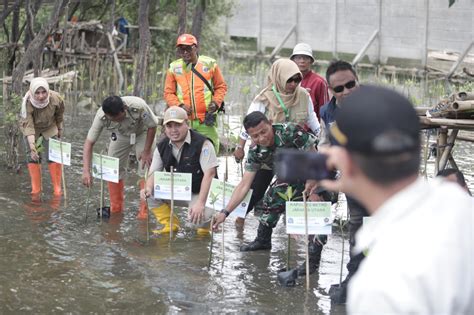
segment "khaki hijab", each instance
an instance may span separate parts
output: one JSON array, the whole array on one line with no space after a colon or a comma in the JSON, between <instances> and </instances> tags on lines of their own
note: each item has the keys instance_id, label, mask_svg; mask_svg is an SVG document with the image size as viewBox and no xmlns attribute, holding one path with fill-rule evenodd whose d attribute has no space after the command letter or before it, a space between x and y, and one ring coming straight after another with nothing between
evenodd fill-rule
<instances>
[{"instance_id":1,"label":"khaki hijab","mask_svg":"<svg viewBox=\"0 0 474 315\"><path fill-rule=\"evenodd\" d=\"M25 95L22 100L20 116L24 119L27 116L26 105L29 100L33 107L40 109L44 108L48 105L50 100L50 96L49 85L46 79L41 77L32 78L29 89ZM48 96L45 101L41 102L35 99L35 94L36 90L41 87L43 88L48 92Z\"/></svg>"},{"instance_id":2,"label":"khaki hijab","mask_svg":"<svg viewBox=\"0 0 474 315\"><path fill-rule=\"evenodd\" d=\"M301 102L307 103L308 95L307 91L299 85L292 94L285 94L285 88L287 80L299 73L301 75L298 66L290 59L283 58L274 62L268 74L268 84L266 88L260 92L254 100L264 104L266 108L268 118L272 120L274 123L285 122L286 120L284 109L281 106L276 95L272 90L272 86L276 86L275 87L287 109L297 106Z\"/></svg>"}]
</instances>

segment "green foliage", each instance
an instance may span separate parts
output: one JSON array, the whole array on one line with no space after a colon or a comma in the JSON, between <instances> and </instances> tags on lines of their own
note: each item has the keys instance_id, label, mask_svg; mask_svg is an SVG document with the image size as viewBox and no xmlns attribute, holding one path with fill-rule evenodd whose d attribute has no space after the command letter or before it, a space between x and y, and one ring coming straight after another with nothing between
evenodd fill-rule
<instances>
[{"instance_id":1,"label":"green foliage","mask_svg":"<svg viewBox=\"0 0 474 315\"><path fill-rule=\"evenodd\" d=\"M295 197L294 194L293 189L291 185L289 185L285 194L281 193L282 192L277 192L277 193L283 200L288 201L294 201L301 200L302 198L302 196Z\"/></svg>"},{"instance_id":2,"label":"green foliage","mask_svg":"<svg viewBox=\"0 0 474 315\"><path fill-rule=\"evenodd\" d=\"M38 137L38 139L36 139L35 143L35 147L38 154L43 152L44 150L43 139L44 141L43 136L39 136L41 137Z\"/></svg>"},{"instance_id":3,"label":"green foliage","mask_svg":"<svg viewBox=\"0 0 474 315\"><path fill-rule=\"evenodd\" d=\"M211 197L210 204L214 206L214 205L217 201L219 196L219 194L215 193L212 191L209 192L210 199Z\"/></svg>"},{"instance_id":4,"label":"green foliage","mask_svg":"<svg viewBox=\"0 0 474 315\"><path fill-rule=\"evenodd\" d=\"M8 96L2 96L2 103L5 104L4 109L4 119L3 119L5 124L13 124L17 122L22 100L22 97L18 95L14 94L12 94L9 99Z\"/></svg>"}]
</instances>

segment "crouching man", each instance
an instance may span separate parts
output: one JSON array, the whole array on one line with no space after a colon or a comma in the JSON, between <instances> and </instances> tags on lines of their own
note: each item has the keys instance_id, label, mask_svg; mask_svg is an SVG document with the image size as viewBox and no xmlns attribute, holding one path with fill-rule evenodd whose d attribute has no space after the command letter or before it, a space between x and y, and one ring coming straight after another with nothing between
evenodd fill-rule
<instances>
[{"instance_id":1,"label":"crouching man","mask_svg":"<svg viewBox=\"0 0 474 315\"><path fill-rule=\"evenodd\" d=\"M209 230L210 219L213 214L213 209L205 207L206 200L212 180L216 176L218 163L213 144L205 137L199 133L190 129L186 111L179 107L175 106L167 109L164 115L165 138L158 143L157 147L154 151L152 163L145 188L141 190L140 195L142 200L153 195L154 181L153 172L158 171L170 172L172 166L174 172L192 173L192 198L191 202L176 201L175 205L189 208L188 217L194 227L197 227L198 234L207 234ZM153 232L158 234L171 232L171 209L168 200L156 200L151 210L160 224L164 227ZM179 229L180 223L177 217L173 215L173 223L172 228L175 233Z\"/></svg>"},{"instance_id":2,"label":"crouching man","mask_svg":"<svg viewBox=\"0 0 474 315\"><path fill-rule=\"evenodd\" d=\"M138 174L140 177L144 176L144 167L151 165L151 149L155 141L155 136L158 120L150 108L144 100L138 97L132 96L110 96L103 101L102 106L98 110L86 138L83 149L83 166L82 181L85 186L89 187L92 185L91 164L93 148L103 129L110 133L110 139L108 155L114 157L119 158L119 164L120 168L119 173L120 179L118 183L108 182L111 206L110 213L118 213L124 211L124 179L126 166L130 152L134 149L139 161ZM146 203L142 202L137 217L139 219L147 219L147 210ZM143 187L144 181L140 179L140 187Z\"/></svg>"},{"instance_id":3,"label":"crouching man","mask_svg":"<svg viewBox=\"0 0 474 315\"><path fill-rule=\"evenodd\" d=\"M278 148L291 148L306 151L316 151L315 147L316 141L315 136L307 132L301 127L292 123L276 124L272 125L271 122L263 113L256 111L247 115L243 121L244 127L255 144L249 151L245 167L245 172L241 181L235 189L227 206L215 218L214 230L218 227L243 199L248 192L258 170L263 169L272 169L274 156ZM239 251L244 251L267 250L271 249L271 237L273 229L276 226L281 215L285 210L285 199L282 198L279 193L285 194L289 185L292 186L294 198L301 198L305 186L304 182L295 183L289 184L281 181L277 178L275 182L271 184L261 201L256 204L255 210L259 215L259 223L256 239L252 242L241 247ZM311 187L316 183L313 181L306 181L307 188Z\"/></svg>"}]
</instances>

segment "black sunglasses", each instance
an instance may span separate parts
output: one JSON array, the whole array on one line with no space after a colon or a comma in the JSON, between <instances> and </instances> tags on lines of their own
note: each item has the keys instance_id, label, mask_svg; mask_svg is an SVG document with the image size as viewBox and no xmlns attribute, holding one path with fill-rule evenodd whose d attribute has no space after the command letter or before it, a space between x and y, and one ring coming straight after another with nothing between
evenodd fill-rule
<instances>
[{"instance_id":1,"label":"black sunglasses","mask_svg":"<svg viewBox=\"0 0 474 315\"><path fill-rule=\"evenodd\" d=\"M335 86L337 87L332 88L334 92L338 93L343 92L344 88L349 89L347 90L354 88L356 84L356 81L354 80L352 80L343 85Z\"/></svg>"},{"instance_id":2,"label":"black sunglasses","mask_svg":"<svg viewBox=\"0 0 474 315\"><path fill-rule=\"evenodd\" d=\"M299 84L302 80L300 76L298 75L296 75L292 77L287 80L287 83L296 82L294 83Z\"/></svg>"},{"instance_id":3,"label":"black sunglasses","mask_svg":"<svg viewBox=\"0 0 474 315\"><path fill-rule=\"evenodd\" d=\"M192 45L190 46L181 46L177 47L178 54L179 53L181 54L186 52L188 53L191 53L193 49L195 46L196 45Z\"/></svg>"}]
</instances>

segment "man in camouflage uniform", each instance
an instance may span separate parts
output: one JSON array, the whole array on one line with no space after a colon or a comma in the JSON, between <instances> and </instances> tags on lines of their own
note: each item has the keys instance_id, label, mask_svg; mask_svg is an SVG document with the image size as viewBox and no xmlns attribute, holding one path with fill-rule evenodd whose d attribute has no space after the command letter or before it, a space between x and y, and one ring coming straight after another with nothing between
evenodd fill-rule
<instances>
[{"instance_id":1,"label":"man in camouflage uniform","mask_svg":"<svg viewBox=\"0 0 474 315\"><path fill-rule=\"evenodd\" d=\"M133 96L110 96L104 100L102 106L97 112L84 144L83 155L83 171L82 178L83 184L89 187L92 183L92 179L90 169L93 146L99 137L104 128L111 132L111 140L108 151L108 155L114 157L119 158L120 178L119 183L108 182L111 205L111 212L122 212L124 204L124 184L123 177L129 154L134 147L139 161L138 175L144 177L144 166L150 167L152 158L152 147L155 142L155 136L158 120L152 111L143 99ZM147 208L145 202L141 202L138 217L140 219L147 218ZM141 188L145 187L142 179L140 183Z\"/></svg>"},{"instance_id":2,"label":"man in camouflage uniform","mask_svg":"<svg viewBox=\"0 0 474 315\"><path fill-rule=\"evenodd\" d=\"M263 113L256 111L246 116L243 123L246 130L255 144L249 151L245 168L245 172L241 181L234 191L226 208L222 209L215 219L214 230L218 227L243 199L249 190L257 171L261 169L273 169L273 164L274 156L278 148L292 148L304 151L315 151L316 140L315 136L305 131L299 126L293 123L277 124L272 125ZM304 183L290 184L279 181L277 177L275 182L267 190L262 200L255 206L255 210L259 217L259 223L257 236L254 241L246 245L241 246L240 251L250 251L266 249L271 249L271 237L273 229L276 225L281 215L285 210L285 199L281 197L279 193L286 194L289 185L291 185L293 192L293 200L302 200L302 191L306 189ZM314 185L314 181L307 181L307 185L311 186Z\"/></svg>"}]
</instances>

